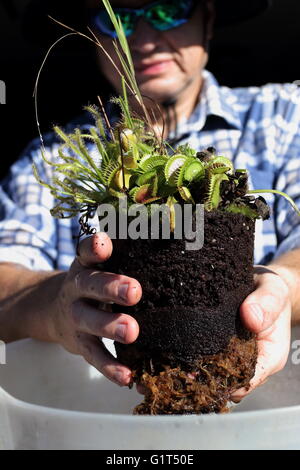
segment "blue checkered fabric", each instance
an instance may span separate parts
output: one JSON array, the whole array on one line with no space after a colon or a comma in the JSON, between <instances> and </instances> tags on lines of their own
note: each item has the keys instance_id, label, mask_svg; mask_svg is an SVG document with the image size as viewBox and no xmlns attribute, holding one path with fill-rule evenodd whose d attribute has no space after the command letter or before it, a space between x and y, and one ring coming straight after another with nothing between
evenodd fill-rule
<instances>
[{"instance_id":1,"label":"blue checkered fabric","mask_svg":"<svg viewBox=\"0 0 300 470\"><path fill-rule=\"evenodd\" d=\"M300 208L300 90L293 84L269 84L262 87L239 88L233 89L219 86L212 74L205 70L204 81L199 102L190 118L179 122L176 135L170 135L170 139L176 139L179 145L187 142L198 151L213 145L219 153L231 159L236 168L246 168L250 174L250 187L256 189L276 189L288 193ZM0 261L8 261L22 264L32 269L49 270L56 269L67 270L74 257L76 242L73 238L79 232L78 219L52 219L49 210L54 206L54 201L48 189L40 186L34 178L31 164L35 163L42 178L48 181L51 177L51 168L44 165L40 152L40 142L38 138L31 143L22 156L12 167L8 175L2 182L0 188ZM265 264L275 257L300 246L300 220L289 204L284 198L271 195L264 195L272 210L271 218L267 221L257 223L255 245L255 263ZM45 135L45 144L48 158L55 160L59 143L53 133ZM70 123L70 130L76 126L87 127L93 125L85 114L79 122Z\"/></svg>"}]
</instances>

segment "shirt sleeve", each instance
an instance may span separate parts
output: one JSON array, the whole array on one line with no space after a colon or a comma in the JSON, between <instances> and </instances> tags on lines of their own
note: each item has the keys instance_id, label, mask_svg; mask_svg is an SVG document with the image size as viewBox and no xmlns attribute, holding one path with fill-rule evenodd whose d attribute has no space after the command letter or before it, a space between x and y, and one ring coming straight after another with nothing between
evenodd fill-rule
<instances>
[{"instance_id":1,"label":"shirt sleeve","mask_svg":"<svg viewBox=\"0 0 300 470\"><path fill-rule=\"evenodd\" d=\"M288 116L288 123L283 129L282 125L278 139L279 155L283 155L282 164L278 170L275 182L275 189L286 193L292 198L300 211L300 89L292 94L289 104L286 107L285 116ZM276 231L278 243L277 249L275 253L275 258L285 253L300 247L300 217L288 201L281 196L277 196L274 211Z\"/></svg>"},{"instance_id":2,"label":"shirt sleeve","mask_svg":"<svg viewBox=\"0 0 300 470\"><path fill-rule=\"evenodd\" d=\"M52 270L55 266L55 262L57 255L56 220L51 217L50 210L54 204L54 199L49 190L38 183L33 175L32 162L36 165L40 177L46 181L50 181L49 169L45 168L40 151L40 141L37 139L31 143L23 155L11 168L6 178L1 182L0 189L0 261L13 262L18 263L35 270ZM53 147L46 146L47 156L51 158Z\"/></svg>"}]
</instances>

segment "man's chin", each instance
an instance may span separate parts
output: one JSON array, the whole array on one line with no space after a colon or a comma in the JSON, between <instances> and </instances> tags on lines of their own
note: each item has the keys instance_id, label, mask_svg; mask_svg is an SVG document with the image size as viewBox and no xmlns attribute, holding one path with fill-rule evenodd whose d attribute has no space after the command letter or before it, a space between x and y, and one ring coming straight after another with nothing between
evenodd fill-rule
<instances>
[{"instance_id":1,"label":"man's chin","mask_svg":"<svg viewBox=\"0 0 300 470\"><path fill-rule=\"evenodd\" d=\"M146 106L151 106L151 103L156 103L161 104L174 99L177 95L178 93L178 89L171 87L158 88L160 87L143 86L146 84L140 84L139 88L144 99Z\"/></svg>"}]
</instances>

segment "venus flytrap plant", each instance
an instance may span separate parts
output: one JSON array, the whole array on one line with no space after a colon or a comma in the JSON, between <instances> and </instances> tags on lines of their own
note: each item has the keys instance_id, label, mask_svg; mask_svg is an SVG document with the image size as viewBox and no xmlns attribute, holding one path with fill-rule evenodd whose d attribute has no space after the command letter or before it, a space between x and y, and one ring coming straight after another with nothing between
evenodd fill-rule
<instances>
[{"instance_id":1,"label":"venus flytrap plant","mask_svg":"<svg viewBox=\"0 0 300 470\"><path fill-rule=\"evenodd\" d=\"M112 101L120 107L121 117L117 125L112 129L100 99L100 110L95 106L84 107L95 119L95 125L83 133L79 128L67 135L60 127L54 127L55 132L62 142L58 152L58 162L48 161L42 144L42 156L46 164L53 168L53 178L50 184L41 180L34 165L33 170L38 182L48 188L57 201L51 212L54 217L73 217L79 213L87 215L101 203L111 203L116 207L118 201L126 195L128 199L128 206L138 203L147 205L159 201L166 204L170 209L170 219L171 231L175 226L175 217L174 204L204 204L205 211L219 210L236 213L241 213L252 219L268 217L268 213L261 197L260 204L253 203L252 193L273 193L285 197L300 216L300 211L289 196L277 190L248 190L246 170L235 170L231 161L223 156L218 156L214 148L198 153L187 144L181 145L174 149L161 139L153 129L151 120L136 81L133 63L128 44L120 19L115 16L108 0L102 1L116 30L118 41L114 41L114 46L122 68L122 72L114 65L120 76L122 87L122 96L115 97ZM127 91L128 89L141 107L144 117L135 116L130 107ZM94 34L92 38L73 30L71 34L81 34L94 42L104 50Z\"/></svg>"}]
</instances>

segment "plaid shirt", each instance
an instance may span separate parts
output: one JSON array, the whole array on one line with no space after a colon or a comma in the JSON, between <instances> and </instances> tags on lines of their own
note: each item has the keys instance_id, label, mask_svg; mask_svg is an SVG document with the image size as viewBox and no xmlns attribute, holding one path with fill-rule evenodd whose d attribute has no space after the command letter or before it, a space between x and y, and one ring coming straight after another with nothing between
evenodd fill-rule
<instances>
[{"instance_id":1,"label":"plaid shirt","mask_svg":"<svg viewBox=\"0 0 300 470\"><path fill-rule=\"evenodd\" d=\"M198 150L214 146L218 153L232 159L236 168L246 168L250 174L250 187L257 189L276 189L288 193L300 207L300 90L293 84L282 85L270 84L260 87L230 89L226 87L220 87L210 72L204 71L204 82L199 103L189 119L180 121L177 131L178 144L189 142L191 146ZM9 173L0 186L0 261L8 261L22 264L32 269L50 270L55 269L67 270L73 260L76 242L73 238L79 231L78 219L52 219L49 210L54 206L54 201L48 190L37 183L33 175L31 164L35 163L42 178L47 181L51 176L51 169L43 164L40 152L40 141L37 139L31 143L22 156L11 168ZM255 263L265 264L278 255L300 246L300 219L284 198L267 194L266 199L271 206L272 214L270 220L257 222L255 245ZM45 144L48 158L56 158L59 143L52 133L45 136ZM83 122L72 122L70 131L78 124L81 128L93 125L86 116L82 116Z\"/></svg>"}]
</instances>

